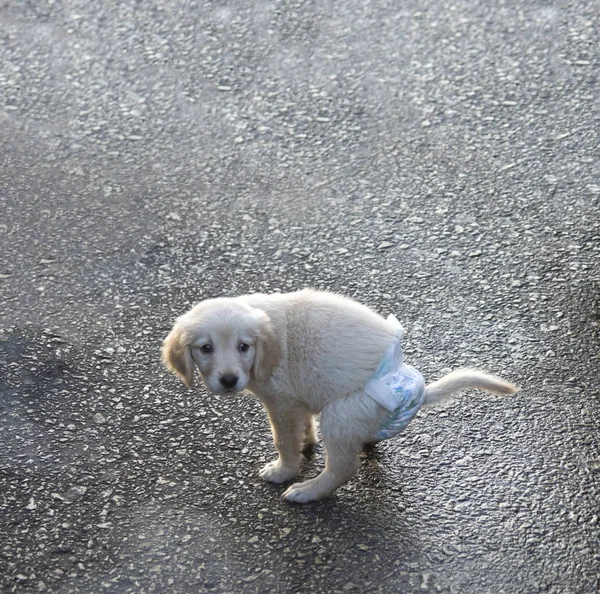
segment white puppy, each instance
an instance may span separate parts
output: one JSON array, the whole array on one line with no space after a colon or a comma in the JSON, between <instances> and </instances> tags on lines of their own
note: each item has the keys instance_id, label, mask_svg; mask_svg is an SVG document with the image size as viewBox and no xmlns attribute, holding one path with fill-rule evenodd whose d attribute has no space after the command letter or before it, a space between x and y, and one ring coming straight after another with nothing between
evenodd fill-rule
<instances>
[{"instance_id":1,"label":"white puppy","mask_svg":"<svg viewBox=\"0 0 600 594\"><path fill-rule=\"evenodd\" d=\"M291 485L282 496L289 501L303 503L324 498L355 474L359 466L359 454L364 444L378 441L378 431L391 413L364 389L392 345L398 342L398 327L357 302L334 294L308 290L285 294L255 294L234 298L222 298L203 301L178 319L163 345L164 362L191 388L196 365L208 390L219 394L234 393L247 389L254 393L266 408L279 457L259 471L263 479L277 483L291 480L298 473L303 445L315 445L314 415L321 414L320 427L326 451L326 467L316 478ZM476 371L463 370L453 372L421 390L422 397L413 413L422 405L434 404L454 392L468 388L476 388L506 394L514 392L518 389L504 380Z\"/></svg>"}]
</instances>

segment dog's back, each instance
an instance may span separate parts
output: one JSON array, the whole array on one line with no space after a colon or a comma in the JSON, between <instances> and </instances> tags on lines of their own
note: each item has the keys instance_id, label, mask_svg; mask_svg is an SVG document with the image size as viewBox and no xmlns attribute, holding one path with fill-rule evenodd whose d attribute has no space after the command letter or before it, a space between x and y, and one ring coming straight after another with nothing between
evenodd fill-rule
<instances>
[{"instance_id":1,"label":"dog's back","mask_svg":"<svg viewBox=\"0 0 600 594\"><path fill-rule=\"evenodd\" d=\"M307 289L298 292L278 295L252 295L244 298L251 306L263 308L272 320L276 328L284 327L282 334L285 341L281 373L287 377L297 398L306 399L310 407L319 409L328 402L361 390L373 373L394 336L394 329L387 321L367 307L353 300L335 294Z\"/></svg>"}]
</instances>

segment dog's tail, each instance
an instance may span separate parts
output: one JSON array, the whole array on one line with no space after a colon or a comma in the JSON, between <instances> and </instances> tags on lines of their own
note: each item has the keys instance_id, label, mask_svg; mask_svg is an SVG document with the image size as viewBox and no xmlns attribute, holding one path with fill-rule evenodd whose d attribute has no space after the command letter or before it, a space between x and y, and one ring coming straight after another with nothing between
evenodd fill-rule
<instances>
[{"instance_id":1,"label":"dog's tail","mask_svg":"<svg viewBox=\"0 0 600 594\"><path fill-rule=\"evenodd\" d=\"M513 384L498 377L474 370L468 369L458 369L446 375L440 379L426 386L424 406L431 406L441 403L454 393L463 390L473 388L500 394L509 394L517 392L519 388Z\"/></svg>"}]
</instances>

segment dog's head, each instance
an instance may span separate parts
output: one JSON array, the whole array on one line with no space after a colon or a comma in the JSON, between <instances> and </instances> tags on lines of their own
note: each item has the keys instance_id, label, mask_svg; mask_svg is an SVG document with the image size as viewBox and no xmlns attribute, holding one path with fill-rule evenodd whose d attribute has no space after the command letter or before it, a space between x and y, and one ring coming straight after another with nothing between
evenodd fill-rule
<instances>
[{"instance_id":1,"label":"dog's head","mask_svg":"<svg viewBox=\"0 0 600 594\"><path fill-rule=\"evenodd\" d=\"M201 303L178 319L162 346L163 359L167 367L179 375L188 387L193 386L194 366L197 366L207 388L214 393L233 393L245 390L252 379L259 383L264 381L272 374L280 359L280 343L269 317L264 311L253 308L236 299L211 299Z\"/></svg>"}]
</instances>

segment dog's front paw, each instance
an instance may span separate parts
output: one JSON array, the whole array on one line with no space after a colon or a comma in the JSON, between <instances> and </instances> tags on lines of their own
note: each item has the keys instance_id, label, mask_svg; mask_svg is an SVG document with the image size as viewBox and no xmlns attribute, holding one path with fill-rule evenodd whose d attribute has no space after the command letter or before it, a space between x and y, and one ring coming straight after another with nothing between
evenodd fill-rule
<instances>
[{"instance_id":1,"label":"dog's front paw","mask_svg":"<svg viewBox=\"0 0 600 594\"><path fill-rule=\"evenodd\" d=\"M290 480L294 478L298 471L298 466L290 466L283 465L280 459L274 461L267 464L260 470L259 475L264 480L275 483L282 483Z\"/></svg>"},{"instance_id":2,"label":"dog's front paw","mask_svg":"<svg viewBox=\"0 0 600 594\"><path fill-rule=\"evenodd\" d=\"M282 498L289 502L298 503L306 503L318 500L327 495L329 492L323 492L319 489L315 488L314 479L300 483L296 483L292 485L283 493Z\"/></svg>"}]
</instances>

